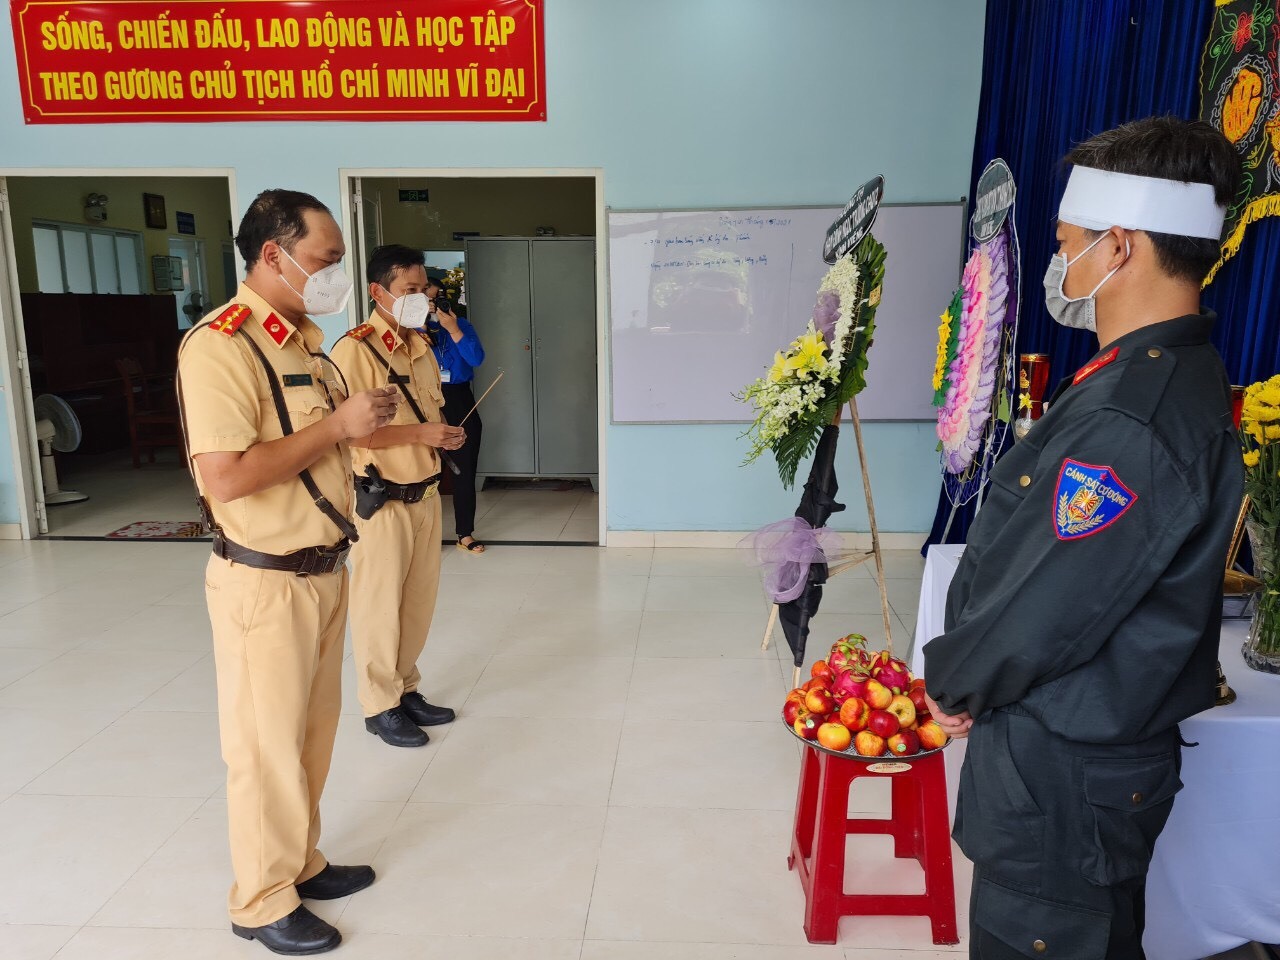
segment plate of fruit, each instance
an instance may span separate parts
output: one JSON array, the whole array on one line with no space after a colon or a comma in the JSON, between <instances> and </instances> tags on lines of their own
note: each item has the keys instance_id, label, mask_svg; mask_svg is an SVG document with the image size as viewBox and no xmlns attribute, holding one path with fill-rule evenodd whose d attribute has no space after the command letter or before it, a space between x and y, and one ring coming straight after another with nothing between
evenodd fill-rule
<instances>
[{"instance_id":1,"label":"plate of fruit","mask_svg":"<svg viewBox=\"0 0 1280 960\"><path fill-rule=\"evenodd\" d=\"M924 680L913 676L903 661L894 658L889 651L868 652L865 637L853 633L834 643L826 659L814 663L809 681L788 693L781 715L793 735L812 748L850 758L870 762L892 759L912 760L943 750L950 739L928 712Z\"/></svg>"}]
</instances>

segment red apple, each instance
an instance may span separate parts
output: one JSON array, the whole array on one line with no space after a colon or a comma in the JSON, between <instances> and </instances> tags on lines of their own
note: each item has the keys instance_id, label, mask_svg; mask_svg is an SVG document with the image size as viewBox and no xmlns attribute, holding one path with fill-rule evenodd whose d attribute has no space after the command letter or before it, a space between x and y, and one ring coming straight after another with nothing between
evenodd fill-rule
<instances>
[{"instance_id":1,"label":"red apple","mask_svg":"<svg viewBox=\"0 0 1280 960\"><path fill-rule=\"evenodd\" d=\"M829 683L832 678L832 671L826 660L818 660L811 666L811 678L823 680L824 684Z\"/></svg>"},{"instance_id":2,"label":"red apple","mask_svg":"<svg viewBox=\"0 0 1280 960\"><path fill-rule=\"evenodd\" d=\"M830 722L822 725L818 731L817 740L822 746L835 751L843 751L849 747L853 735L845 726L838 722Z\"/></svg>"},{"instance_id":3,"label":"red apple","mask_svg":"<svg viewBox=\"0 0 1280 960\"><path fill-rule=\"evenodd\" d=\"M869 730L882 738L887 738L898 732L900 728L899 720L895 715L884 710L872 710L869 715L867 725Z\"/></svg>"},{"instance_id":4,"label":"red apple","mask_svg":"<svg viewBox=\"0 0 1280 960\"><path fill-rule=\"evenodd\" d=\"M921 743L916 733L909 730L901 730L896 734L890 737L887 742L887 747L890 753L896 756L909 756L920 752Z\"/></svg>"},{"instance_id":5,"label":"red apple","mask_svg":"<svg viewBox=\"0 0 1280 960\"><path fill-rule=\"evenodd\" d=\"M929 711L927 703L927 694L923 686L910 688L907 695L916 709L917 716L925 717L929 716Z\"/></svg>"},{"instance_id":6,"label":"red apple","mask_svg":"<svg viewBox=\"0 0 1280 960\"><path fill-rule=\"evenodd\" d=\"M870 710L865 702L857 698L850 698L842 704L839 713L839 719L841 723L854 733L866 729Z\"/></svg>"},{"instance_id":7,"label":"red apple","mask_svg":"<svg viewBox=\"0 0 1280 960\"><path fill-rule=\"evenodd\" d=\"M806 697L806 706L811 712L824 715L830 713L835 707L835 701L827 687L816 687L810 689Z\"/></svg>"},{"instance_id":8,"label":"red apple","mask_svg":"<svg viewBox=\"0 0 1280 960\"><path fill-rule=\"evenodd\" d=\"M946 744L949 738L940 725L933 718L920 723L916 731L923 749L928 750L938 749Z\"/></svg>"},{"instance_id":9,"label":"red apple","mask_svg":"<svg viewBox=\"0 0 1280 960\"><path fill-rule=\"evenodd\" d=\"M909 697L900 694L894 696L890 703L885 709L897 717L900 727L906 728L912 726L916 720L916 708Z\"/></svg>"},{"instance_id":10,"label":"red apple","mask_svg":"<svg viewBox=\"0 0 1280 960\"><path fill-rule=\"evenodd\" d=\"M809 712L798 717L794 723L793 727L798 735L807 740L816 740L817 736L818 730L822 724L822 719Z\"/></svg>"},{"instance_id":11,"label":"red apple","mask_svg":"<svg viewBox=\"0 0 1280 960\"><path fill-rule=\"evenodd\" d=\"M894 695L891 690L878 680L867 679L863 698L873 710L883 710L891 703Z\"/></svg>"},{"instance_id":12,"label":"red apple","mask_svg":"<svg viewBox=\"0 0 1280 960\"><path fill-rule=\"evenodd\" d=\"M923 678L913 677L909 685L909 690L921 689L925 689L925 682Z\"/></svg>"},{"instance_id":13,"label":"red apple","mask_svg":"<svg viewBox=\"0 0 1280 960\"><path fill-rule=\"evenodd\" d=\"M788 698L782 710L782 716L785 722L793 726L797 718L804 707L802 703L794 699Z\"/></svg>"},{"instance_id":14,"label":"red apple","mask_svg":"<svg viewBox=\"0 0 1280 960\"><path fill-rule=\"evenodd\" d=\"M883 755L886 743L885 739L867 730L858 733L854 740L854 748L859 755L869 757L878 757Z\"/></svg>"}]
</instances>

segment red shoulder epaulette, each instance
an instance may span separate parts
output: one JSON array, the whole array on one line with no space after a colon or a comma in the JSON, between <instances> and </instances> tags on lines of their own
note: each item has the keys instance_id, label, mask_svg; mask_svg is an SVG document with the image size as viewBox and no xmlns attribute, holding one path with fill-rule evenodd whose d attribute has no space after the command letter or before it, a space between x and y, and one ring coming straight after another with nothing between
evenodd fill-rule
<instances>
[{"instance_id":1,"label":"red shoulder epaulette","mask_svg":"<svg viewBox=\"0 0 1280 960\"><path fill-rule=\"evenodd\" d=\"M1103 355L1092 361L1077 372L1073 379L1073 385L1077 385L1101 369L1113 362L1118 356L1119 348L1115 347Z\"/></svg>"},{"instance_id":2,"label":"red shoulder epaulette","mask_svg":"<svg viewBox=\"0 0 1280 960\"><path fill-rule=\"evenodd\" d=\"M365 338L375 331L375 327L372 324L366 323L348 332L348 336L356 340L361 340Z\"/></svg>"},{"instance_id":3,"label":"red shoulder epaulette","mask_svg":"<svg viewBox=\"0 0 1280 960\"><path fill-rule=\"evenodd\" d=\"M229 336L235 334L242 325L252 314L251 308L242 304L232 304L210 324L210 328Z\"/></svg>"}]
</instances>

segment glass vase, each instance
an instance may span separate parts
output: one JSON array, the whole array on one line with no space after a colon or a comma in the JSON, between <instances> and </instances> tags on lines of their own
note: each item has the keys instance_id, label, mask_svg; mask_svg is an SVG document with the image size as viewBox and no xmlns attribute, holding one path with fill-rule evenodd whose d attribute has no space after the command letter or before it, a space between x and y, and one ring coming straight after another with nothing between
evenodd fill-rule
<instances>
[{"instance_id":1,"label":"glass vase","mask_svg":"<svg viewBox=\"0 0 1280 960\"><path fill-rule=\"evenodd\" d=\"M1246 640L1242 648L1242 655L1247 665L1253 669L1269 673L1280 674L1280 553L1280 530L1268 527L1251 518L1246 521L1254 563L1254 575L1262 584L1257 596L1255 609Z\"/></svg>"}]
</instances>

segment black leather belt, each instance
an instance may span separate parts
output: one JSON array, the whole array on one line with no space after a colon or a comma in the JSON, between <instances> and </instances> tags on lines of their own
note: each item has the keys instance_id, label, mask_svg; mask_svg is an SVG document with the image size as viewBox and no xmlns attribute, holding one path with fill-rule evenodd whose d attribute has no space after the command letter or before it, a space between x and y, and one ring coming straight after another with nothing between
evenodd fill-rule
<instances>
[{"instance_id":1,"label":"black leather belt","mask_svg":"<svg viewBox=\"0 0 1280 960\"><path fill-rule=\"evenodd\" d=\"M387 499L399 500L408 504L417 503L423 499L437 486L440 480L440 473L421 481L409 484L386 483Z\"/></svg>"},{"instance_id":2,"label":"black leather belt","mask_svg":"<svg viewBox=\"0 0 1280 960\"><path fill-rule=\"evenodd\" d=\"M324 575L336 572L342 567L351 548L351 542L344 538L334 545L325 547L309 547L283 555L274 555L251 550L233 542L215 532L213 540L213 553L220 558L255 568L274 571L292 573L298 576Z\"/></svg>"}]
</instances>

